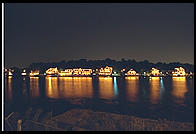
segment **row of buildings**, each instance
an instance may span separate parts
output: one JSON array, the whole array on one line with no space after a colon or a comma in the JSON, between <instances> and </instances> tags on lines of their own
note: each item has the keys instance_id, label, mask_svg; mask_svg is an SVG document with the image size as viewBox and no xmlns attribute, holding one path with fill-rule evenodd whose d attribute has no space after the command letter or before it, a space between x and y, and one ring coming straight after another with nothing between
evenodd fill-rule
<instances>
[{"instance_id":1,"label":"row of buildings","mask_svg":"<svg viewBox=\"0 0 196 134\"><path fill-rule=\"evenodd\" d=\"M100 68L100 69L95 71L91 69L81 69L83 68L70 69L60 70L60 71L56 68L50 68L47 70L46 71L45 75L64 76L89 76L99 74L97 75L106 76L111 76L113 72L113 68L111 67L106 66L105 68Z\"/></svg>"},{"instance_id":2,"label":"row of buildings","mask_svg":"<svg viewBox=\"0 0 196 134\"><path fill-rule=\"evenodd\" d=\"M47 69L45 73L44 74L40 74L40 70L29 71L31 72L27 73L26 69L22 70L21 75L24 76L37 76L41 75L52 76L88 76L96 75L101 76L137 76L141 75L146 76L165 76L168 74L166 73L161 73L159 69L153 68L149 71L151 72L145 72L141 74L137 73L134 69L130 69L130 70L126 72L126 70L124 69L121 70L120 73L115 72L112 67L106 66L105 68L95 69L97 70L88 69L84 69L80 68L72 69L58 70L56 66L56 68L51 68ZM175 77L182 76L184 76L191 75L186 73L184 68L180 67L176 67L172 72L171 75ZM5 75L8 76L12 76L14 71L14 70L9 69L5 69ZM193 75L193 73L190 74Z\"/></svg>"}]
</instances>

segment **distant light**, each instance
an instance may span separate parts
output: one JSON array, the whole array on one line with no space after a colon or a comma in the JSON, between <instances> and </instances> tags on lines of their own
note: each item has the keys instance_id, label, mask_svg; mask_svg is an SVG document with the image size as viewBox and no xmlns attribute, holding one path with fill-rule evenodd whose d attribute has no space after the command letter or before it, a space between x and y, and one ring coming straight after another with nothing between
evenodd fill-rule
<instances>
[{"instance_id":1,"label":"distant light","mask_svg":"<svg viewBox=\"0 0 196 134\"><path fill-rule=\"evenodd\" d=\"M22 73L22 75L26 75L26 73Z\"/></svg>"},{"instance_id":2,"label":"distant light","mask_svg":"<svg viewBox=\"0 0 196 134\"><path fill-rule=\"evenodd\" d=\"M13 75L10 71L8 74L9 75L11 75L9 76Z\"/></svg>"}]
</instances>

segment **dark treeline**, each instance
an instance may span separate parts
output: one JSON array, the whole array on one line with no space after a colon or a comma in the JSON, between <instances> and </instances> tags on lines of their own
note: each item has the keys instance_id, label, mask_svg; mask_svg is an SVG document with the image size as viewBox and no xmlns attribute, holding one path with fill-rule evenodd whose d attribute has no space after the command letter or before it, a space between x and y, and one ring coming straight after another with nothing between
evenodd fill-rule
<instances>
[{"instance_id":1,"label":"dark treeline","mask_svg":"<svg viewBox=\"0 0 196 134\"><path fill-rule=\"evenodd\" d=\"M30 70L34 70L38 69L42 71L40 72L45 72L48 68L53 67L57 67L58 69L75 68L90 68L95 69L107 66L111 66L113 67L115 71L119 71L124 68L128 71L131 67L132 68L138 72L149 71L153 67L160 69L161 71L172 70L176 67L181 67L185 68L186 72L192 71L193 73L194 71L194 65L186 63L185 64L177 62L167 63L168 64L159 62L157 63L152 63L147 60L141 61L138 62L133 59L134 60L128 60L122 59L119 61L113 60L108 58L104 60L88 60L84 59L76 60L65 61L65 60L59 62L45 63L40 62L38 63L34 63L30 64L30 66L25 69Z\"/></svg>"}]
</instances>

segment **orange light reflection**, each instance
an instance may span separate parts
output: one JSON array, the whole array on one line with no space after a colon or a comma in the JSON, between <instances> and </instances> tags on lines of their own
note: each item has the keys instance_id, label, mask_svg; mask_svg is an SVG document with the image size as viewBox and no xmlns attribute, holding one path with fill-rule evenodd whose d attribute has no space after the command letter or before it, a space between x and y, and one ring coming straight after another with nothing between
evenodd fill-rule
<instances>
[{"instance_id":1,"label":"orange light reflection","mask_svg":"<svg viewBox=\"0 0 196 134\"><path fill-rule=\"evenodd\" d=\"M172 95L176 98L175 102L178 103L183 103L185 96L185 94L188 90L186 84L186 77L172 77L173 86Z\"/></svg>"},{"instance_id":2,"label":"orange light reflection","mask_svg":"<svg viewBox=\"0 0 196 134\"><path fill-rule=\"evenodd\" d=\"M152 104L157 104L160 98L160 78L158 77L150 77L150 84L151 86L150 91L151 91L150 95L150 99Z\"/></svg>"},{"instance_id":3,"label":"orange light reflection","mask_svg":"<svg viewBox=\"0 0 196 134\"><path fill-rule=\"evenodd\" d=\"M93 90L92 79L91 77L59 77L59 85L60 93L61 97L68 98L72 98L83 97L92 98L93 94Z\"/></svg>"},{"instance_id":4,"label":"orange light reflection","mask_svg":"<svg viewBox=\"0 0 196 134\"><path fill-rule=\"evenodd\" d=\"M58 81L57 77L45 77L46 83L46 95L50 98L59 98L59 92L57 83Z\"/></svg>"},{"instance_id":5,"label":"orange light reflection","mask_svg":"<svg viewBox=\"0 0 196 134\"><path fill-rule=\"evenodd\" d=\"M140 77L125 77L126 83L126 87L127 85L126 90L126 96L128 100L132 102L136 102L138 98L138 92L139 80L138 82L139 78Z\"/></svg>"},{"instance_id":6,"label":"orange light reflection","mask_svg":"<svg viewBox=\"0 0 196 134\"><path fill-rule=\"evenodd\" d=\"M99 77L99 94L100 98L109 99L113 98L114 96L113 82L112 77Z\"/></svg>"},{"instance_id":7,"label":"orange light reflection","mask_svg":"<svg viewBox=\"0 0 196 134\"><path fill-rule=\"evenodd\" d=\"M33 98L39 97L39 77L30 77L30 93Z\"/></svg>"}]
</instances>

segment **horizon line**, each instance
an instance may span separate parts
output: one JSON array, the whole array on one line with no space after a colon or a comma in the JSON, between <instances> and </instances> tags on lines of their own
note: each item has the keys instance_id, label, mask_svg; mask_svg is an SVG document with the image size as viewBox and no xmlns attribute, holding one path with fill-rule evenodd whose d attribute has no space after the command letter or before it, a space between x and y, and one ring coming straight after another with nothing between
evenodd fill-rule
<instances>
[{"instance_id":1,"label":"horizon line","mask_svg":"<svg viewBox=\"0 0 196 134\"><path fill-rule=\"evenodd\" d=\"M65 61L66 62L73 61L86 60L87 62L90 61L99 61L109 59L109 60L113 60L119 62L117 61L122 61L124 59L126 61L132 60L131 61L135 60L137 62L141 62L148 61L149 63L158 64L156 63L169 64L174 63L185 64L189 64L194 66L194 63L182 62L184 63L177 61L170 62L160 61L156 62L152 62L146 59L142 60L138 60L125 58L121 58L120 60L110 59L112 58L98 59L93 59L82 58L78 59L74 59L66 60L52 61L48 61L50 62L43 61L33 62L29 64L25 67L24 66L22 67L15 65L6 65L11 67L6 67L4 63L4 68L10 68L14 67L19 68L26 68L32 64L35 63L57 63Z\"/></svg>"}]
</instances>

